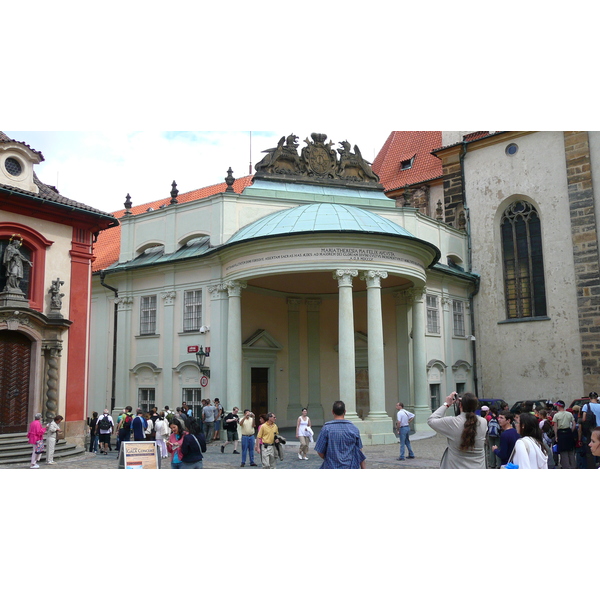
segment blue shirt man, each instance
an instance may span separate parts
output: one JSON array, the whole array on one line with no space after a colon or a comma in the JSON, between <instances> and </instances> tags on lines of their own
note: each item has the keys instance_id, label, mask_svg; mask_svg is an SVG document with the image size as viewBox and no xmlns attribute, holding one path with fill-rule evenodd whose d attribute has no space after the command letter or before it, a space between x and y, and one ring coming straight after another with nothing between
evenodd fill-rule
<instances>
[{"instance_id":1,"label":"blue shirt man","mask_svg":"<svg viewBox=\"0 0 600 600\"><path fill-rule=\"evenodd\" d=\"M321 469L365 469L366 458L362 451L362 443L359 430L353 423L345 419L346 412L345 405L342 401L336 401L333 406L333 411L334 420L325 423L320 433L314 450L324 460Z\"/></svg>"},{"instance_id":2,"label":"blue shirt man","mask_svg":"<svg viewBox=\"0 0 600 600\"><path fill-rule=\"evenodd\" d=\"M145 441L145 431L147 427L147 423L143 416L143 411L140 409L136 410L137 416L133 419L132 424L132 428L134 436L134 441Z\"/></svg>"}]
</instances>

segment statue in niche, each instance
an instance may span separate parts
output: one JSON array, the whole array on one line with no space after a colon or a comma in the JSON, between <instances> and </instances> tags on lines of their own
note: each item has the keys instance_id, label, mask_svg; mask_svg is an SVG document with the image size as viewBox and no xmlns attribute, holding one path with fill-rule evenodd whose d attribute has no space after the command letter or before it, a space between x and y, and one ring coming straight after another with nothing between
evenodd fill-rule
<instances>
[{"instance_id":1,"label":"statue in niche","mask_svg":"<svg viewBox=\"0 0 600 600\"><path fill-rule=\"evenodd\" d=\"M286 137L284 135L279 141L277 147L264 151L268 154L255 166L257 172L263 171L268 173L289 174L296 174L301 172L301 161L297 149L300 145L297 143L298 137L293 134Z\"/></svg>"},{"instance_id":2,"label":"statue in niche","mask_svg":"<svg viewBox=\"0 0 600 600\"><path fill-rule=\"evenodd\" d=\"M368 181L379 182L378 176L373 173L369 162L364 159L357 145L354 146L354 153L351 152L351 144L347 141L338 143L342 148L337 150L340 155L338 170L338 174L340 178L361 181Z\"/></svg>"},{"instance_id":3,"label":"statue in niche","mask_svg":"<svg viewBox=\"0 0 600 600\"><path fill-rule=\"evenodd\" d=\"M21 253L20 248L22 244L22 238L13 235L10 239L9 243L4 251L2 263L5 269L7 279L4 292L15 293L22 295L23 293L20 287L20 283L24 276L24 268L23 263L25 262L33 268L33 263L30 261Z\"/></svg>"},{"instance_id":4,"label":"statue in niche","mask_svg":"<svg viewBox=\"0 0 600 600\"><path fill-rule=\"evenodd\" d=\"M60 288L65 283L58 278L52 282L50 290L49 290L51 298L50 303L50 311L55 313L60 311L62 307L62 299L65 294L60 292Z\"/></svg>"}]
</instances>

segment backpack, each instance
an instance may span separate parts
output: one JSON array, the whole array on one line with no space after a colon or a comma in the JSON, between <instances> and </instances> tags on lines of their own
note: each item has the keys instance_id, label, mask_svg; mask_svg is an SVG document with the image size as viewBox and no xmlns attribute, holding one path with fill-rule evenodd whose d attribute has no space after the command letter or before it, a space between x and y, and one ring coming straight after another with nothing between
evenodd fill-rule
<instances>
[{"instance_id":1,"label":"backpack","mask_svg":"<svg viewBox=\"0 0 600 600\"><path fill-rule=\"evenodd\" d=\"M585 422L582 423L582 427L584 431L588 434L597 426L597 422L595 413L591 410L591 403L587 403L587 408Z\"/></svg>"},{"instance_id":2,"label":"backpack","mask_svg":"<svg viewBox=\"0 0 600 600\"><path fill-rule=\"evenodd\" d=\"M124 417L123 425L122 428L130 431L133 419L133 418L131 414L127 413Z\"/></svg>"},{"instance_id":3,"label":"backpack","mask_svg":"<svg viewBox=\"0 0 600 600\"><path fill-rule=\"evenodd\" d=\"M494 417L492 417L488 424L488 436L493 437L499 437L500 435L500 428L498 420Z\"/></svg>"},{"instance_id":4,"label":"backpack","mask_svg":"<svg viewBox=\"0 0 600 600\"><path fill-rule=\"evenodd\" d=\"M99 430L106 431L110 430L112 426L111 422L108 416L109 415L104 415L102 419L100 420L99 425Z\"/></svg>"}]
</instances>

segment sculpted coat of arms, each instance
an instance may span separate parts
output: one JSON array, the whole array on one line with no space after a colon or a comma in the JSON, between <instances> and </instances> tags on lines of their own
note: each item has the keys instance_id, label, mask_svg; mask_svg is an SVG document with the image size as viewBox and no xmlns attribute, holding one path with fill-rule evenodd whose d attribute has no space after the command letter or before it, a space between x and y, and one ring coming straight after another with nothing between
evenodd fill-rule
<instances>
[{"instance_id":1,"label":"sculpted coat of arms","mask_svg":"<svg viewBox=\"0 0 600 600\"><path fill-rule=\"evenodd\" d=\"M340 148L336 152L333 141L327 142L327 135L320 133L311 133L312 141L307 138L304 140L306 145L298 155L298 137L293 134L281 138L276 148L265 150L266 155L256 166L256 178L294 180L321 184L326 183L335 184L344 182L351 185L366 186L377 189L384 189L379 182L379 177L372 171L370 163L363 158L358 146L354 145L354 152L351 151L351 145L346 141L339 143Z\"/></svg>"}]
</instances>

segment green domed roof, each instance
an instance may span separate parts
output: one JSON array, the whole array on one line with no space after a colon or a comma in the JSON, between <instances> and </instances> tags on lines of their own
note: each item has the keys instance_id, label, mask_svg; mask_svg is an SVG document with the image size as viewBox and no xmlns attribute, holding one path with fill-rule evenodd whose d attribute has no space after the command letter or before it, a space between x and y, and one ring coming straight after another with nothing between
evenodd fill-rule
<instances>
[{"instance_id":1,"label":"green domed roof","mask_svg":"<svg viewBox=\"0 0 600 600\"><path fill-rule=\"evenodd\" d=\"M345 232L374 233L414 238L412 234L403 228L389 220L374 213L358 207L346 205L323 203L305 205L280 211L262 218L242 228L232 236L226 245L259 238L313 232Z\"/></svg>"}]
</instances>

